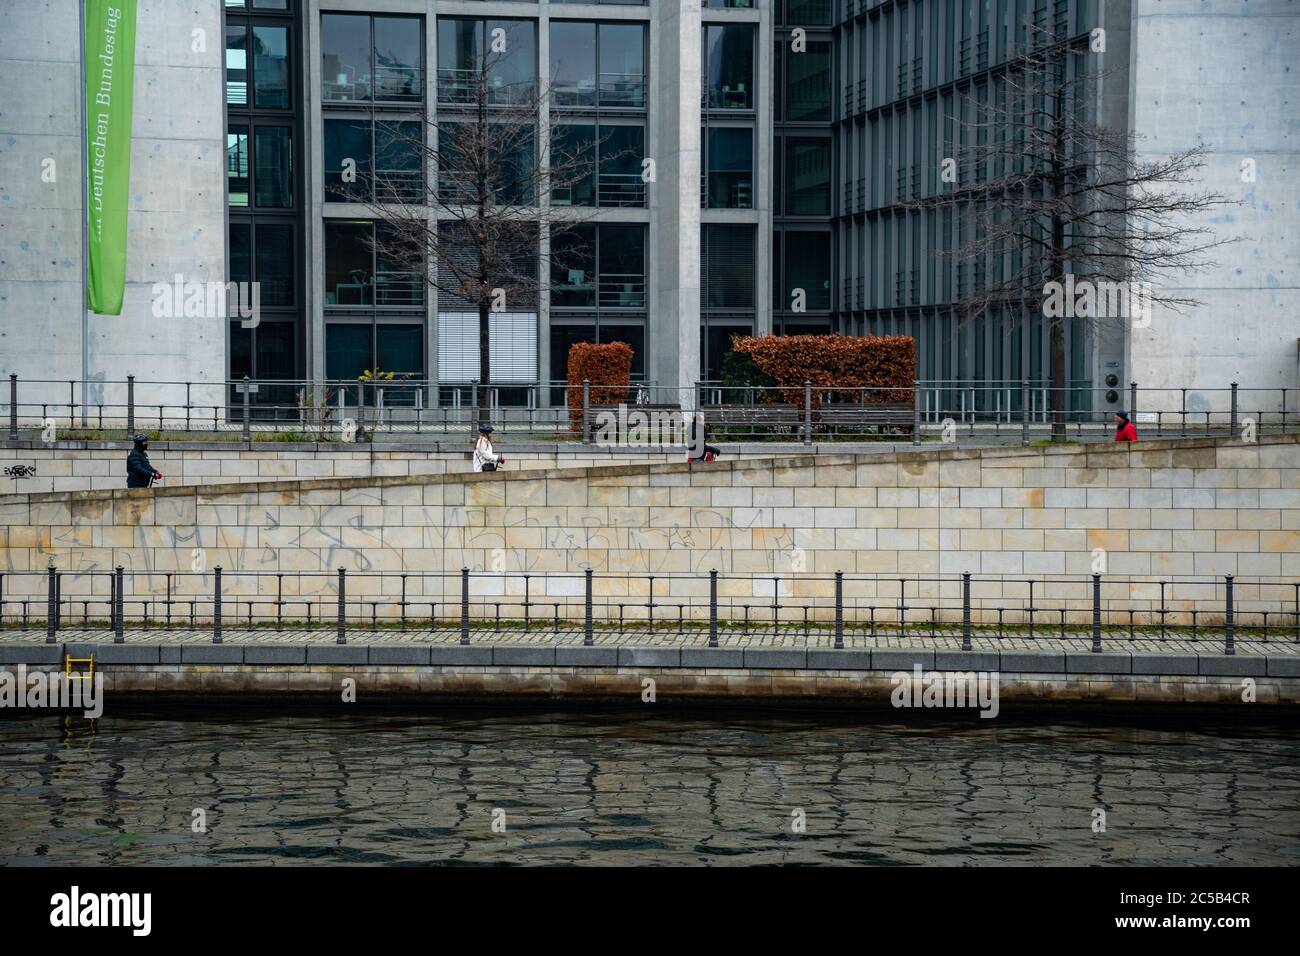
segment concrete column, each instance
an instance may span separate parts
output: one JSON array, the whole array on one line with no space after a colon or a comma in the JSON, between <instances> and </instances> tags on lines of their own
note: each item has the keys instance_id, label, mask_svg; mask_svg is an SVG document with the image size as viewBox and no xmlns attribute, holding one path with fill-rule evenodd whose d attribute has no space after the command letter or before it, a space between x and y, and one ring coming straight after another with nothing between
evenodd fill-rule
<instances>
[{"instance_id":1,"label":"concrete column","mask_svg":"<svg viewBox=\"0 0 1300 956\"><path fill-rule=\"evenodd\" d=\"M677 387L679 403L686 409L694 405L693 383L700 377L700 184L701 6L698 0L660 0L653 7L652 30L656 36L651 63L652 95L656 104L655 141L656 178L650 195L656 218L652 225L652 241L655 245L657 305L650 316L649 341L652 375L663 385Z\"/></svg>"}]
</instances>

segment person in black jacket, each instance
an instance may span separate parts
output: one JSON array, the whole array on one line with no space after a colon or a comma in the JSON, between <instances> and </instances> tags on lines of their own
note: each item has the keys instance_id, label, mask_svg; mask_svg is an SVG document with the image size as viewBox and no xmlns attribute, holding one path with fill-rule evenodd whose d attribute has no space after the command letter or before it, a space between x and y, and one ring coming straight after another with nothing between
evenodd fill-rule
<instances>
[{"instance_id":1,"label":"person in black jacket","mask_svg":"<svg viewBox=\"0 0 1300 956\"><path fill-rule=\"evenodd\" d=\"M151 486L152 482L163 477L161 473L155 470L151 464L147 455L148 437L142 433L133 437L134 447L127 457L127 488L146 488Z\"/></svg>"},{"instance_id":2,"label":"person in black jacket","mask_svg":"<svg viewBox=\"0 0 1300 956\"><path fill-rule=\"evenodd\" d=\"M720 455L720 449L707 443L707 425L704 414L701 410L692 418L688 434L688 441L687 458L689 462L704 461L711 461Z\"/></svg>"}]
</instances>

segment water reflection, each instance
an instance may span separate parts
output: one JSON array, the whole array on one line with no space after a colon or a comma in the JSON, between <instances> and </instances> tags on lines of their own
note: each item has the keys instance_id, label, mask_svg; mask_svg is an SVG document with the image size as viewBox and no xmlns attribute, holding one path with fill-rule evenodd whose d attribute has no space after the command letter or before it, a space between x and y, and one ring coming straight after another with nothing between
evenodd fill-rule
<instances>
[{"instance_id":1,"label":"water reflection","mask_svg":"<svg viewBox=\"0 0 1300 956\"><path fill-rule=\"evenodd\" d=\"M1036 863L1193 864L1300 863L1300 749L1294 725L1020 724L1009 720L906 724L822 714L761 719L739 715L431 711L419 713L132 714L93 721L42 716L0 720L0 862L9 863L676 863ZM1106 833L1092 832L1095 808L1106 810ZM195 808L206 812L207 832L192 832ZM790 832L796 810L806 814L806 833ZM505 833L491 830L495 809L504 811Z\"/></svg>"}]
</instances>

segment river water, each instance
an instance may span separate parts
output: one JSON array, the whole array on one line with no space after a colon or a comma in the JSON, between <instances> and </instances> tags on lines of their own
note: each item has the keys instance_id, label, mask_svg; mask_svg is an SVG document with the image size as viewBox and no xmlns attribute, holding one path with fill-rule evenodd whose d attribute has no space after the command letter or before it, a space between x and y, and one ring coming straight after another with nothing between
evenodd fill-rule
<instances>
[{"instance_id":1,"label":"river water","mask_svg":"<svg viewBox=\"0 0 1300 956\"><path fill-rule=\"evenodd\" d=\"M998 864L1300 864L1300 726L1227 723L1201 721L1032 723L1007 719L898 722L884 717L807 714L569 712L432 710L398 712L129 712L92 722L44 715L0 718L0 864Z\"/></svg>"}]
</instances>

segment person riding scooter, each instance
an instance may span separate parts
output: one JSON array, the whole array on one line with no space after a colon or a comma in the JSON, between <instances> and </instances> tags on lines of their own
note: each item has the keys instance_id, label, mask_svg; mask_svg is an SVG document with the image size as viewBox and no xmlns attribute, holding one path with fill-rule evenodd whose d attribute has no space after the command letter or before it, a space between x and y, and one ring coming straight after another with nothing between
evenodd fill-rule
<instances>
[{"instance_id":1,"label":"person riding scooter","mask_svg":"<svg viewBox=\"0 0 1300 956\"><path fill-rule=\"evenodd\" d=\"M163 479L162 473L155 470L151 464L147 455L148 441L148 436L144 434L133 436L133 449L129 454L127 460L127 488L148 488L154 481Z\"/></svg>"},{"instance_id":2,"label":"person riding scooter","mask_svg":"<svg viewBox=\"0 0 1300 956\"><path fill-rule=\"evenodd\" d=\"M492 425L485 423L480 425L478 430L479 434L476 440L473 451L473 472L493 472L505 463L505 457L494 453L490 435L494 429Z\"/></svg>"}]
</instances>

